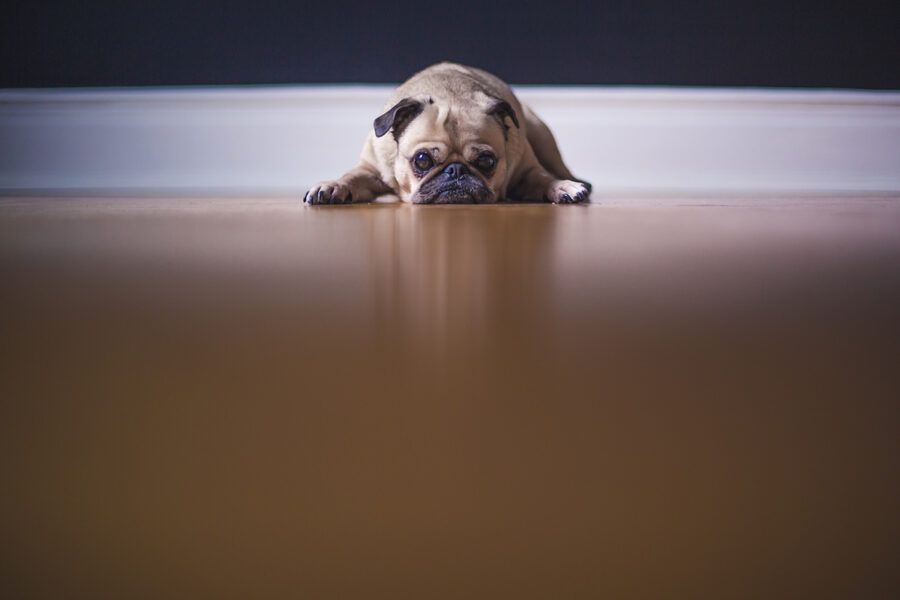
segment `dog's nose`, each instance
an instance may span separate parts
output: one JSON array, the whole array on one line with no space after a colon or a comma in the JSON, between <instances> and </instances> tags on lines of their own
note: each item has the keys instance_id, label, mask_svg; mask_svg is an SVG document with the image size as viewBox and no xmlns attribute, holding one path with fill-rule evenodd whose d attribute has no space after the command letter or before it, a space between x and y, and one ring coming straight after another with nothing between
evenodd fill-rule
<instances>
[{"instance_id":1,"label":"dog's nose","mask_svg":"<svg viewBox=\"0 0 900 600\"><path fill-rule=\"evenodd\" d=\"M467 166L458 162L449 164L443 171L443 174L450 179L459 179L464 175L469 174L469 170Z\"/></svg>"}]
</instances>

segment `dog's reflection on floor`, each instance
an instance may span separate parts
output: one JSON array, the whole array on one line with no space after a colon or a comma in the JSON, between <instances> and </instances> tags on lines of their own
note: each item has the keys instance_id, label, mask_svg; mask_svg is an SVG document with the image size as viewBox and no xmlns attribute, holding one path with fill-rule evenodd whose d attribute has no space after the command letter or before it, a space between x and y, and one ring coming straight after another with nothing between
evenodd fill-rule
<instances>
[{"instance_id":1,"label":"dog's reflection on floor","mask_svg":"<svg viewBox=\"0 0 900 600\"><path fill-rule=\"evenodd\" d=\"M434 354L434 358L448 358L457 352L468 354L486 350L489 345L502 339L509 343L519 336L528 335L533 323L523 322L527 315L548 305L551 256L555 229L553 220L544 213L537 219L525 205L487 213L480 207L458 207L400 206L397 210L383 211L367 242L369 260L373 262L370 282L380 336L383 340L412 345L420 351Z\"/></svg>"}]
</instances>

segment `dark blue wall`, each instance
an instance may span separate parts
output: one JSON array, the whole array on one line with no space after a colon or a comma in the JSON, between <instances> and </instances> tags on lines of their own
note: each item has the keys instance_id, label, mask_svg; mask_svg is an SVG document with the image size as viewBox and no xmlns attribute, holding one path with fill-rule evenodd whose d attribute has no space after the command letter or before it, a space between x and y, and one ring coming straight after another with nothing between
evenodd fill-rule
<instances>
[{"instance_id":1,"label":"dark blue wall","mask_svg":"<svg viewBox=\"0 0 900 600\"><path fill-rule=\"evenodd\" d=\"M673 0L639 0L608 2L464 2L425 0L400 3L329 1L318 3L265 2L129 1L43 2L35 0L6 2L0 26L0 87L115 86L329 82L398 82L426 64L447 59L483 67L514 83L614 84L815 87L900 89L897 15L892 2L812 2L724 0L683 3Z\"/></svg>"}]
</instances>

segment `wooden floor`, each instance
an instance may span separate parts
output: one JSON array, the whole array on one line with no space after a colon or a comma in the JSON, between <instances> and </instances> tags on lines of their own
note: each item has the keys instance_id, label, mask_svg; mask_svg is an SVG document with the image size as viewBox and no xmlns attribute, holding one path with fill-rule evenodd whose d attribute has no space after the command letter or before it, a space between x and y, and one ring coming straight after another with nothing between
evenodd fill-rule
<instances>
[{"instance_id":1,"label":"wooden floor","mask_svg":"<svg viewBox=\"0 0 900 600\"><path fill-rule=\"evenodd\" d=\"M530 205L416 207L394 204L311 208L283 199L29 199L0 198L0 482L0 578L5 597L88 598L405 598L891 598L900 596L900 367L900 199L856 198L607 200L603 205L557 207Z\"/></svg>"}]
</instances>

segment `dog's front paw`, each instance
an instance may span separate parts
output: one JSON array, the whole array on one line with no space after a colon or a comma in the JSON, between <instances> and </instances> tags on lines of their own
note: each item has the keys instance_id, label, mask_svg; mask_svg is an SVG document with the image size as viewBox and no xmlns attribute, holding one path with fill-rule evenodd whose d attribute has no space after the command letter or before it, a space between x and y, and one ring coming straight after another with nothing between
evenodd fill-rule
<instances>
[{"instance_id":1,"label":"dog's front paw","mask_svg":"<svg viewBox=\"0 0 900 600\"><path fill-rule=\"evenodd\" d=\"M547 197L550 202L557 203L577 203L587 201L589 197L590 191L589 187L582 183L568 180L556 180L550 186L547 193Z\"/></svg>"},{"instance_id":2,"label":"dog's front paw","mask_svg":"<svg viewBox=\"0 0 900 600\"><path fill-rule=\"evenodd\" d=\"M309 204L338 204L351 203L353 200L353 196L349 186L338 181L321 182L313 187L303 196L303 201Z\"/></svg>"}]
</instances>

